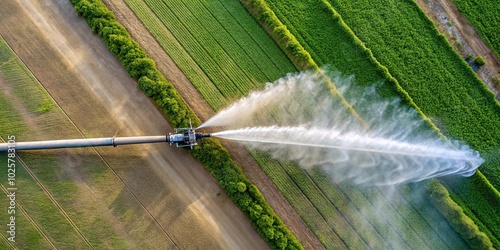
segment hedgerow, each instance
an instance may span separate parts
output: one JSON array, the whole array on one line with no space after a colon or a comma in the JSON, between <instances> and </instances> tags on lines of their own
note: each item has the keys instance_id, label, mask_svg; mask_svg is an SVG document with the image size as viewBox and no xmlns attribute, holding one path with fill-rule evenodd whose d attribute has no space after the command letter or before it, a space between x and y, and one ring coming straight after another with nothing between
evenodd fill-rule
<instances>
[{"instance_id":1,"label":"hedgerow","mask_svg":"<svg viewBox=\"0 0 500 250\"><path fill-rule=\"evenodd\" d=\"M114 14L99 0L71 0L78 15L85 18L92 30L100 36L108 48L118 59L131 76L137 81L139 86L144 93L151 98L164 113L174 127L188 126L189 119L193 120L194 126L198 125L200 121L174 88L155 67L155 63L148 57L145 52L130 36L124 27L116 21ZM254 227L268 244L274 249L303 249L303 247L275 213L257 188L244 174L239 166L231 159L229 154L218 141L212 138L207 138L199 147L195 147L191 152L193 156L201 162L217 180L228 195L248 217Z\"/></svg>"},{"instance_id":2,"label":"hedgerow","mask_svg":"<svg viewBox=\"0 0 500 250\"><path fill-rule=\"evenodd\" d=\"M313 60L310 55L291 33L283 23L279 20L275 14L269 7L264 0L252 0L250 1L242 1L257 20L261 22L263 26L276 41L278 44L294 63L296 67L302 70L313 69L317 69L319 68Z\"/></svg>"},{"instance_id":3,"label":"hedgerow","mask_svg":"<svg viewBox=\"0 0 500 250\"><path fill-rule=\"evenodd\" d=\"M431 180L428 184L429 187L428 191L433 204L450 223L452 226L473 249L493 249L493 246L490 240L485 233L481 232L474 222L466 215L461 207L451 199L450 195L447 189L436 180Z\"/></svg>"},{"instance_id":4,"label":"hedgerow","mask_svg":"<svg viewBox=\"0 0 500 250\"><path fill-rule=\"evenodd\" d=\"M384 95L392 95L396 93L409 105L415 108L434 130L440 131L422 112L405 90L401 86L398 80L391 75L388 69L377 60L370 49L365 46L345 23L342 18L332 7L328 1L318 1L317 5L324 7L316 9L307 8L305 11L314 12L315 17L321 12L323 17L315 19L319 23L308 22L310 30L305 30L303 26L302 18L308 18L300 9L292 7L290 3L273 3L284 11L284 9L293 9L293 11L287 12L295 14L301 17L298 22L294 23L290 14L286 17L291 24L303 27L300 31L297 30L293 33L282 30L286 28L271 10L266 1L260 0L254 1L242 1L248 7L250 12L254 14L255 18L265 25L268 32L278 31L279 35L271 34L279 44L292 39L299 39L301 46L311 48L306 51L317 56L313 59L321 64L332 63L342 71L348 74L355 74L357 79L356 83L365 84L370 84L377 81L381 78L387 83L384 88L380 89ZM484 178L479 181L469 181L473 182L469 187L475 190L479 190L483 189L490 190L495 190ZM328 30L335 26L336 32L326 36L324 26L325 22L330 24ZM357 61L348 63L340 60L365 57L367 60L353 59ZM473 221L467 220L463 227L473 226ZM284 34L297 38L278 39ZM329 20L325 16L329 11L332 15ZM494 193L486 192L492 195L493 200L497 199ZM475 197L481 201L480 197L475 193ZM479 208L474 203L469 205ZM387 86L392 86L392 90L386 87ZM491 227L495 223L488 223ZM317 37L311 37L313 33ZM346 40L351 42L345 44ZM446 203L451 206L453 203ZM481 209L488 209L488 206ZM384 41L379 41L382 45ZM293 56L289 52L288 56ZM264 12L259 14L258 11ZM473 179L476 179L477 174Z\"/></svg>"}]
</instances>

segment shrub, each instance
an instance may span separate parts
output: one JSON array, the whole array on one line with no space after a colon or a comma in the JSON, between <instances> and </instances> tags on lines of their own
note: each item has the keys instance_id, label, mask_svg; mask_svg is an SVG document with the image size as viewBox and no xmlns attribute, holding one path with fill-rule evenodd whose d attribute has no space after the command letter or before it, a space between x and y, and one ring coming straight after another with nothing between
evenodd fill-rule
<instances>
[{"instance_id":1,"label":"shrub","mask_svg":"<svg viewBox=\"0 0 500 250\"><path fill-rule=\"evenodd\" d=\"M475 64L480 67L485 65L486 63L484 59L480 56L477 56L474 60L474 64Z\"/></svg>"},{"instance_id":2,"label":"shrub","mask_svg":"<svg viewBox=\"0 0 500 250\"><path fill-rule=\"evenodd\" d=\"M237 190L242 193L246 191L247 189L247 188L246 184L242 182L238 182L237 185Z\"/></svg>"}]
</instances>

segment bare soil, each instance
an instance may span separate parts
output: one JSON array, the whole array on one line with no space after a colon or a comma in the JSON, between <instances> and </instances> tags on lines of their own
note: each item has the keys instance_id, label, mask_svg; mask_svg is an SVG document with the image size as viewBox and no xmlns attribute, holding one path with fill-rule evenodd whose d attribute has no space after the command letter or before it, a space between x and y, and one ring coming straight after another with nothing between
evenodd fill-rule
<instances>
[{"instance_id":1,"label":"bare soil","mask_svg":"<svg viewBox=\"0 0 500 250\"><path fill-rule=\"evenodd\" d=\"M103 0L106 4L115 14L120 23L124 25L134 39L145 49L147 53L155 62L160 71L165 75L202 121L206 121L215 113L208 105L182 72L165 52L146 28L124 1L107 0ZM245 173L259 189L271 206L287 226L296 236L306 249L319 249L324 248L317 238L279 191L269 178L265 174L255 160L251 157L246 149L238 143L226 141L221 142L230 153L233 159L237 161Z\"/></svg>"},{"instance_id":2,"label":"bare soil","mask_svg":"<svg viewBox=\"0 0 500 250\"><path fill-rule=\"evenodd\" d=\"M500 61L487 45L482 40L474 28L466 19L451 0L416 0L417 3L426 14L435 24L438 28L440 32L446 36L448 40L454 47L464 58L468 55L482 56L487 64L476 71L477 74L497 96L497 100L500 100L500 86L495 87L492 83L491 79L494 77L500 77L498 72L500 72Z\"/></svg>"},{"instance_id":3,"label":"bare soil","mask_svg":"<svg viewBox=\"0 0 500 250\"><path fill-rule=\"evenodd\" d=\"M92 176L80 169L87 167L74 158L85 159L92 150L69 150L57 151L60 157L66 157L70 176L82 187L88 187L89 192L103 200L99 211L110 221L115 221L114 227L119 234L131 236L127 245L154 249L175 248L220 249L266 249L267 245L251 226L247 219L224 193L217 195L221 190L211 175L183 149L162 145L139 145L97 149L97 153L115 174L120 185L110 184L109 192L97 189ZM72 6L68 0L30 1L15 1L1 0L0 17L0 33L81 132L88 137L144 135L164 134L173 131L162 115L145 96L102 42L90 29L83 19L76 16ZM131 209L136 212L126 220L117 212L124 207L140 207ZM126 202L122 202L108 192L118 193Z\"/></svg>"}]
</instances>

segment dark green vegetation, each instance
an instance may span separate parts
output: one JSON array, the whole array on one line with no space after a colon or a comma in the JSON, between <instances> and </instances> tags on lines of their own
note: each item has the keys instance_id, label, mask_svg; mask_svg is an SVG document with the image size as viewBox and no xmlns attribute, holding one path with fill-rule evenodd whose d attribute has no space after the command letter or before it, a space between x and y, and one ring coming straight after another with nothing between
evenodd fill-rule
<instances>
[{"instance_id":1,"label":"dark green vegetation","mask_svg":"<svg viewBox=\"0 0 500 250\"><path fill-rule=\"evenodd\" d=\"M462 141L486 155L500 146L500 133L496 133L500 125L500 105L495 101L494 96L460 57L457 53L453 51L449 44L415 3L410 1L403 1L388 5L382 1L358 2L354 3L347 1L331 1L332 6L339 12L345 22L373 53L379 62L386 67L412 99L418 107L426 116L436 118L435 123L445 135ZM482 171L494 187L500 187L500 154L497 158L491 156L483 166Z\"/></svg>"},{"instance_id":2,"label":"dark green vegetation","mask_svg":"<svg viewBox=\"0 0 500 250\"><path fill-rule=\"evenodd\" d=\"M370 48L377 59L385 65L424 114L435 119L434 122L446 136L463 141L480 152L486 161L480 169L495 188L500 188L500 155L498 151L500 144L500 135L497 131L500 126L500 105L495 101L494 96L440 34L430 21L414 2L408 1L388 5L380 1L369 1L364 4L347 1L330 1L359 38ZM485 216L498 208L498 192L486 192L492 196L484 197L484 192L478 191L490 188L486 180L477 175L467 181L465 187L454 190L460 198L467 200L466 204L494 234L489 237L500 237L499 217ZM478 206L478 204L488 204L492 206ZM362 20L370 20L370 25Z\"/></svg>"},{"instance_id":3,"label":"dark green vegetation","mask_svg":"<svg viewBox=\"0 0 500 250\"><path fill-rule=\"evenodd\" d=\"M481 37L484 42L493 50L497 57L500 57L500 31L499 33L500 25L500 4L495 0L453 0L457 7L474 27Z\"/></svg>"},{"instance_id":4,"label":"dark green vegetation","mask_svg":"<svg viewBox=\"0 0 500 250\"><path fill-rule=\"evenodd\" d=\"M484 66L486 64L484 60L481 56L479 56L474 59L474 63L480 67L480 66Z\"/></svg>"},{"instance_id":5,"label":"dark green vegetation","mask_svg":"<svg viewBox=\"0 0 500 250\"><path fill-rule=\"evenodd\" d=\"M398 93L401 98L425 114L435 118L434 121L445 135L464 140L482 152L487 161L484 167L489 174L490 179L497 180L495 173L499 155L492 152L497 146L497 136L499 107L492 95L437 31L433 25L413 2L398 2L392 5L376 2L336 2L318 1L308 4L269 0L271 8L318 64L332 64L343 73L356 75L356 84L366 85L378 81L384 81L388 84L382 86L380 90L384 94ZM496 191L485 179L477 175L452 187L477 217L476 223L483 223L492 231L498 231L498 216L488 216L498 208L498 196ZM490 190L485 198L483 190ZM491 239L499 234L488 234Z\"/></svg>"},{"instance_id":6,"label":"dark green vegetation","mask_svg":"<svg viewBox=\"0 0 500 250\"><path fill-rule=\"evenodd\" d=\"M91 1L81 0L71 0L78 14L83 16L94 32L100 36L113 54L117 57L132 77L138 81L140 87L166 114L173 126L178 127L186 126L191 118L195 126L200 124L199 120L168 81L159 72L156 68L153 61L147 57L145 52L130 37L127 31L117 22L115 17L100 0ZM248 180L239 167L230 157L227 151L214 138L203 142L201 146L191 152L211 172L225 191L248 217L256 229L272 248L283 249L302 249L300 244L270 207L256 187Z\"/></svg>"},{"instance_id":7,"label":"dark green vegetation","mask_svg":"<svg viewBox=\"0 0 500 250\"><path fill-rule=\"evenodd\" d=\"M472 248L477 249L487 249L494 248L489 238L484 233L480 231L477 225L466 215L461 207L453 201L447 189L441 185L436 180L432 180L429 185L429 194L434 205L448 220L456 231L459 232Z\"/></svg>"}]
</instances>

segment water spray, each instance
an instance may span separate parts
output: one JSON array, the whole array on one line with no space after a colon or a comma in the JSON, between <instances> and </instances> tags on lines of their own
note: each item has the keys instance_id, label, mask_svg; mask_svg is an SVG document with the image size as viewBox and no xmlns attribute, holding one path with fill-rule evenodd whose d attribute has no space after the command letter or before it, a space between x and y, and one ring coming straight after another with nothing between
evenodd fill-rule
<instances>
[{"instance_id":1,"label":"water spray","mask_svg":"<svg viewBox=\"0 0 500 250\"><path fill-rule=\"evenodd\" d=\"M389 99L380 97L377 93L377 83L369 87L359 87L353 84L354 76L344 77L337 73L325 72L321 74L326 74L336 83L339 95L333 95L325 89L324 77L318 77L318 72L305 72L297 74L290 74L272 83L268 83L265 88L251 93L220 112L199 127L219 127L227 130L213 133L212 136L230 140L240 141L251 149L266 152L274 159L297 163L301 168L308 169L318 167L325 171L335 183L347 181L351 183L369 186L376 185L389 185L420 181L431 178L450 175L471 176L484 161L477 151L458 141L444 139L426 123L415 110L406 106L397 98ZM361 125L354 115L352 108L364 119ZM344 99L337 97L342 95L353 107L345 107Z\"/></svg>"}]
</instances>

